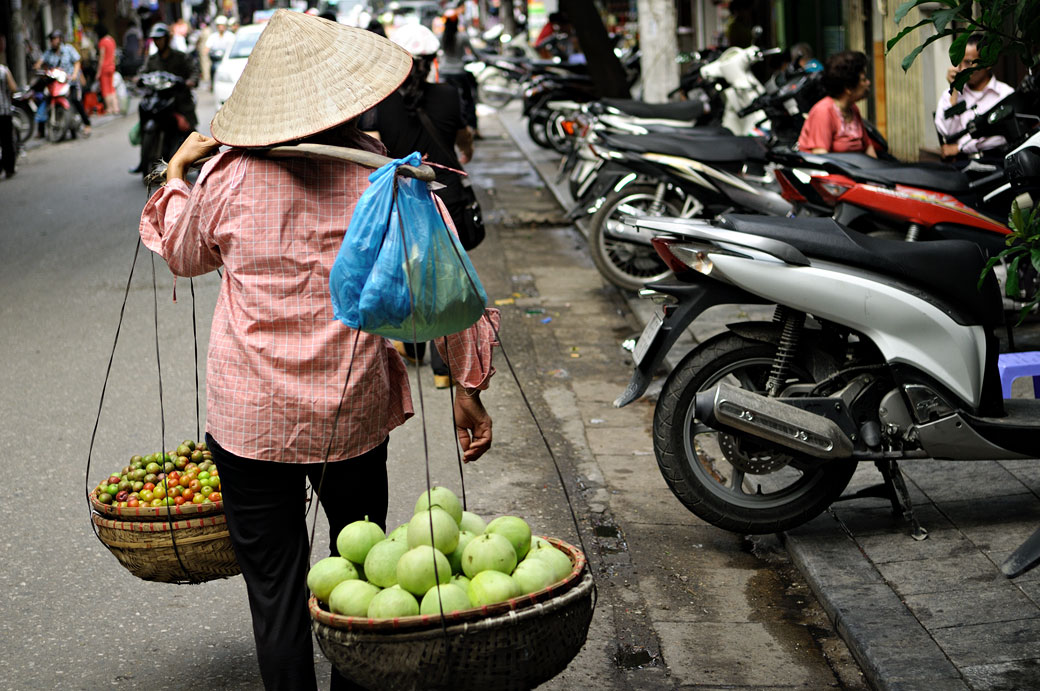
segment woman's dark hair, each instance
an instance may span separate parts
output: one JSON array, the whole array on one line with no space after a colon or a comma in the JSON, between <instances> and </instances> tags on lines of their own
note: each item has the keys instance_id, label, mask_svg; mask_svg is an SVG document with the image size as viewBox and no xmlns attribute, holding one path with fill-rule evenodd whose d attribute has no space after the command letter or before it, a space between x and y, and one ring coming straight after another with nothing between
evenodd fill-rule
<instances>
[{"instance_id":1,"label":"woman's dark hair","mask_svg":"<svg viewBox=\"0 0 1040 691\"><path fill-rule=\"evenodd\" d=\"M446 55L456 56L457 49L458 21L457 17L449 17L444 20L444 27L441 39L441 47L444 51Z\"/></svg>"},{"instance_id":2,"label":"woman's dark hair","mask_svg":"<svg viewBox=\"0 0 1040 691\"><path fill-rule=\"evenodd\" d=\"M425 86L432 64L432 56L414 56L411 71L398 91L402 98L406 111L411 114L417 111L425 91Z\"/></svg>"},{"instance_id":3,"label":"woman's dark hair","mask_svg":"<svg viewBox=\"0 0 1040 691\"><path fill-rule=\"evenodd\" d=\"M98 39L104 38L106 36L110 34L105 24L99 22L95 26L95 32L97 35Z\"/></svg>"},{"instance_id":4,"label":"woman's dark hair","mask_svg":"<svg viewBox=\"0 0 1040 691\"><path fill-rule=\"evenodd\" d=\"M833 98L839 96L847 89L853 89L859 84L861 75L865 72L868 64L866 54L856 51L845 51L831 55L826 61L822 81L827 94Z\"/></svg>"},{"instance_id":5,"label":"woman's dark hair","mask_svg":"<svg viewBox=\"0 0 1040 691\"><path fill-rule=\"evenodd\" d=\"M382 23L376 18L372 18L365 29L370 32L375 33L385 38L386 36L386 32L384 27Z\"/></svg>"}]
</instances>

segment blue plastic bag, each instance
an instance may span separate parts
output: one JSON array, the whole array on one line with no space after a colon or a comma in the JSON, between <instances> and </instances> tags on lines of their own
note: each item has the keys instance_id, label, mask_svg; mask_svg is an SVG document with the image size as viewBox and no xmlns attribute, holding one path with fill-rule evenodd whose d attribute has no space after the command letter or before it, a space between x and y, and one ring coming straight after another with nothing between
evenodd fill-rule
<instances>
[{"instance_id":1,"label":"blue plastic bag","mask_svg":"<svg viewBox=\"0 0 1040 691\"><path fill-rule=\"evenodd\" d=\"M407 342L423 342L461 331L475 323L483 314L487 298L476 272L456 236L449 231L425 183L411 178L396 177L396 168L402 164L421 165L419 153L394 161L378 169L369 177L370 185L358 202L330 274L330 290L335 316L352 328Z\"/></svg>"}]
</instances>

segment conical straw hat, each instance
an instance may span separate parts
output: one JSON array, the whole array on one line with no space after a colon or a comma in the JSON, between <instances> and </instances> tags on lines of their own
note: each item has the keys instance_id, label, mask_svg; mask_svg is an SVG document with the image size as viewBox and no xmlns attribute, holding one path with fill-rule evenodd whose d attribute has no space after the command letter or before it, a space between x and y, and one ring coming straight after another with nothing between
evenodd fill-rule
<instances>
[{"instance_id":1,"label":"conical straw hat","mask_svg":"<svg viewBox=\"0 0 1040 691\"><path fill-rule=\"evenodd\" d=\"M300 139L339 125L371 108L397 89L410 72L412 59L405 50L377 34L301 13L278 9L260 36L230 97L211 121L211 134L221 144L238 147L260 147Z\"/></svg>"}]
</instances>

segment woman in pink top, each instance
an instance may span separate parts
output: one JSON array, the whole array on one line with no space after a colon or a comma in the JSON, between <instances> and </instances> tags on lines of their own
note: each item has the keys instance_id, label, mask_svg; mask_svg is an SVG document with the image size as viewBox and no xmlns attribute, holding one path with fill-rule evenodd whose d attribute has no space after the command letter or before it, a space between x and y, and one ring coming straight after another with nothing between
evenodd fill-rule
<instances>
[{"instance_id":1,"label":"woman in pink top","mask_svg":"<svg viewBox=\"0 0 1040 691\"><path fill-rule=\"evenodd\" d=\"M261 674L266 689L316 689L306 586L308 539L303 501L305 480L320 488L320 502L330 525L329 550L336 555L336 537L346 524L365 517L385 527L388 498L386 462L388 433L413 414L404 362L387 339L348 328L333 317L328 278L352 213L373 171L351 163L300 157L271 160L248 149L298 141L343 145L383 153L382 145L355 128L356 117L396 90L411 70L409 53L376 34L300 13L277 10L257 43L237 86L211 124L212 138L193 132L169 162L166 185L150 199L141 216L140 233L145 245L163 256L176 276L194 276L222 267L224 271L213 319L207 362L207 440L220 470L227 527L246 583ZM494 328L485 320L438 343L459 388L452 405L464 461L476 460L491 446L491 421L479 398L493 373L491 353L498 316L490 310ZM223 143L232 146L205 163L193 187L185 182L185 172L195 160L216 152ZM357 688L333 670L332 689ZM329 72L338 74L334 92L329 92Z\"/></svg>"},{"instance_id":2,"label":"woman in pink top","mask_svg":"<svg viewBox=\"0 0 1040 691\"><path fill-rule=\"evenodd\" d=\"M114 75L116 70L116 43L104 24L98 23L95 28L99 38L98 43L99 62L98 77L101 92L106 114L119 115L119 107L113 82Z\"/></svg>"},{"instance_id":3,"label":"woman in pink top","mask_svg":"<svg viewBox=\"0 0 1040 691\"><path fill-rule=\"evenodd\" d=\"M863 98L869 90L870 82L866 75L867 57L861 52L845 51L831 56L827 59L823 77L823 83L828 95L814 105L806 118L797 143L798 149L804 152L819 153L862 152L876 158L876 153L863 125L862 118L855 102Z\"/></svg>"}]
</instances>

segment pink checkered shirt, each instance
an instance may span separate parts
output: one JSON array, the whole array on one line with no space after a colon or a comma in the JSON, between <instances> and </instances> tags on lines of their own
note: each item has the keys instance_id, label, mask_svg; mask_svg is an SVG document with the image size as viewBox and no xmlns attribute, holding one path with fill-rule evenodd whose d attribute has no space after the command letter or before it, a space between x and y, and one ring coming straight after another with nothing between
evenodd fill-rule
<instances>
[{"instance_id":1,"label":"pink checkered shirt","mask_svg":"<svg viewBox=\"0 0 1040 691\"><path fill-rule=\"evenodd\" d=\"M139 231L145 246L164 257L175 276L196 276L223 266L225 271L214 313L207 360L207 430L227 451L243 457L291 463L322 462L331 436L330 461L358 456L381 443L390 431L414 414L404 363L386 338L351 329L334 318L329 291L329 276L355 205L368 184L369 170L344 162L297 158L274 161L234 150L223 152L206 164L194 187L174 179L151 196L142 213ZM495 331L484 317L474 327L446 339L446 356L454 378L463 386L485 389L494 371L491 354ZM348 371L350 376L339 419L334 423ZM496 330L499 314L489 309Z\"/></svg>"}]
</instances>

